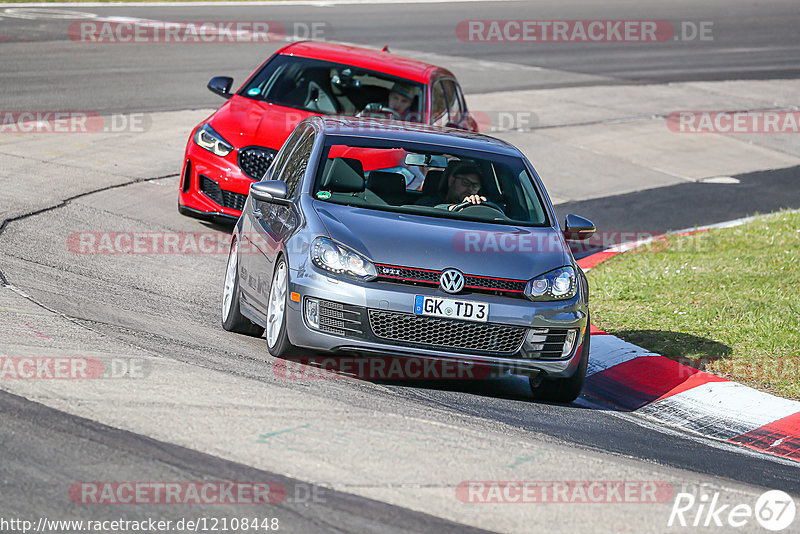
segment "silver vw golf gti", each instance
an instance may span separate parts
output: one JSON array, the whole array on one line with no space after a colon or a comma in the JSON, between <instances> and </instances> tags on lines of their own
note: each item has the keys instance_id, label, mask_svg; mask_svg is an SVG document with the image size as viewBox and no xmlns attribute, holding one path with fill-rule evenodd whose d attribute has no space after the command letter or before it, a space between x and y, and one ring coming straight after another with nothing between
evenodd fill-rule
<instances>
[{"instance_id":1,"label":"silver vw golf gti","mask_svg":"<svg viewBox=\"0 0 800 534\"><path fill-rule=\"evenodd\" d=\"M280 358L302 351L370 357L417 358L486 366L529 377L535 398L567 403L579 396L586 373L590 341L587 281L567 246L567 240L586 239L596 230L590 221L570 214L561 227L538 175L523 154L508 143L483 135L400 122L334 117L312 117L300 123L281 149L262 181L253 183L242 214L234 229L223 290L222 322L225 330L265 336L270 354Z\"/></svg>"}]
</instances>

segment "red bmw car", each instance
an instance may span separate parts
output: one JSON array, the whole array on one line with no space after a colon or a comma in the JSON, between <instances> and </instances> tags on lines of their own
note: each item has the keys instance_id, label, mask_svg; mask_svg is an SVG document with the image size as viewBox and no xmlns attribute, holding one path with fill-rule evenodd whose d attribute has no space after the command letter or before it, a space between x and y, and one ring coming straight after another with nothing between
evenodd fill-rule
<instances>
[{"instance_id":1,"label":"red bmw car","mask_svg":"<svg viewBox=\"0 0 800 534\"><path fill-rule=\"evenodd\" d=\"M238 219L252 182L261 180L284 141L300 121L312 115L335 115L380 117L477 131L477 123L468 111L460 86L452 73L439 67L382 51L342 45L316 42L296 42L283 47L263 63L235 93L230 92L233 78L216 76L208 83L208 89L229 100L194 129L188 141L181 175L178 207L181 214L206 219ZM365 165L364 172L381 169L404 173L410 190L423 179L383 156Z\"/></svg>"}]
</instances>

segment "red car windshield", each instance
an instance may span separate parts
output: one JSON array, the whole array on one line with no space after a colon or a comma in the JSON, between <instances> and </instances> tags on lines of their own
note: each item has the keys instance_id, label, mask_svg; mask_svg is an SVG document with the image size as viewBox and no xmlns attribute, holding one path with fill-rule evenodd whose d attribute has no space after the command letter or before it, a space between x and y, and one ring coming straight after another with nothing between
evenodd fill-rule
<instances>
[{"instance_id":1,"label":"red car windshield","mask_svg":"<svg viewBox=\"0 0 800 534\"><path fill-rule=\"evenodd\" d=\"M364 69L327 61L283 55L278 55L268 62L238 94L245 97L312 112L331 115L368 116L418 122L424 122L424 86L419 83Z\"/></svg>"}]
</instances>

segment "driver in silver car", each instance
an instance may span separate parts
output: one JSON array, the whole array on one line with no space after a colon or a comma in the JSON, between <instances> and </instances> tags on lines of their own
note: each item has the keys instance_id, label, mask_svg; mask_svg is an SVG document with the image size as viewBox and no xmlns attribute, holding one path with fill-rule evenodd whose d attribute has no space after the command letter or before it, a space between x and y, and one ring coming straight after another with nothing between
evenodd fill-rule
<instances>
[{"instance_id":1,"label":"driver in silver car","mask_svg":"<svg viewBox=\"0 0 800 534\"><path fill-rule=\"evenodd\" d=\"M453 168L449 175L445 175L441 178L446 181L447 187L441 183L436 196L432 195L424 197L417 202L418 205L435 207L451 211L458 205L463 203L478 204L487 201L486 197L478 194L482 188L482 173L479 167L471 162L461 162Z\"/></svg>"}]
</instances>

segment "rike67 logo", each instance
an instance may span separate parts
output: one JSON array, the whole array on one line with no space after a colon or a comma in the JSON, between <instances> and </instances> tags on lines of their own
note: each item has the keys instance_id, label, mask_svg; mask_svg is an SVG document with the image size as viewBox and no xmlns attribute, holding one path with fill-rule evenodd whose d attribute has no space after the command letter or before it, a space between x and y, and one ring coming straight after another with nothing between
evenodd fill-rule
<instances>
[{"instance_id":1,"label":"rike67 logo","mask_svg":"<svg viewBox=\"0 0 800 534\"><path fill-rule=\"evenodd\" d=\"M770 531L781 531L788 528L794 521L796 513L796 506L791 496L781 490L770 490L761 495L752 507L750 504L720 504L720 493L695 495L691 493L677 493L667 524L668 527L725 527L737 529L752 524L753 518L762 527Z\"/></svg>"}]
</instances>

